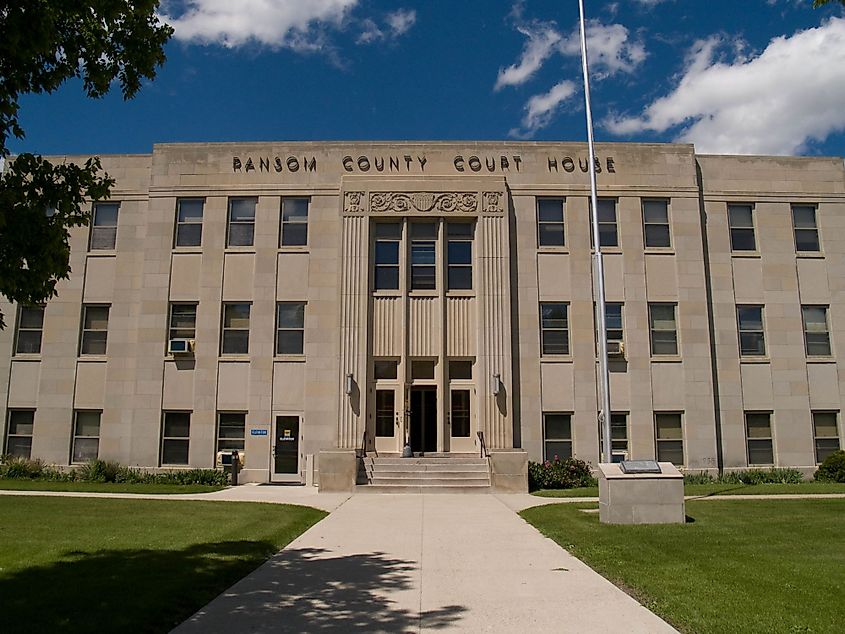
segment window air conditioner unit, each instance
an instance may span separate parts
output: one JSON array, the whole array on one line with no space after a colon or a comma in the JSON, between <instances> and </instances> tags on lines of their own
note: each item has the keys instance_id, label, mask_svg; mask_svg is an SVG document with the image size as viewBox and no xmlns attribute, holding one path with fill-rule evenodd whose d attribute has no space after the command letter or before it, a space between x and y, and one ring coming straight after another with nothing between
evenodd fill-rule
<instances>
[{"instance_id":1,"label":"window air conditioner unit","mask_svg":"<svg viewBox=\"0 0 845 634\"><path fill-rule=\"evenodd\" d=\"M231 467L232 465L233 450L226 450L217 452L216 457L216 465L218 468L225 467ZM239 462L242 468L245 464L245 451L238 450Z\"/></svg>"},{"instance_id":2,"label":"window air conditioner unit","mask_svg":"<svg viewBox=\"0 0 845 634\"><path fill-rule=\"evenodd\" d=\"M625 357L624 345L623 341L612 340L607 342L607 353L609 357Z\"/></svg>"},{"instance_id":3,"label":"window air conditioner unit","mask_svg":"<svg viewBox=\"0 0 845 634\"><path fill-rule=\"evenodd\" d=\"M195 347L195 339L170 339L168 343L168 353L174 355L184 355L193 354Z\"/></svg>"}]
</instances>

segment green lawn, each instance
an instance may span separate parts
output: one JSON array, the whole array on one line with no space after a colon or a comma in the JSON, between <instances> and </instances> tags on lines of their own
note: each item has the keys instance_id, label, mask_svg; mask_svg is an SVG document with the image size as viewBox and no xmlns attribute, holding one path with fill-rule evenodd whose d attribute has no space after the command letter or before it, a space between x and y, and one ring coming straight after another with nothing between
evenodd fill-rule
<instances>
[{"instance_id":1,"label":"green lawn","mask_svg":"<svg viewBox=\"0 0 845 634\"><path fill-rule=\"evenodd\" d=\"M288 505L187 501L60 498L7 496L0 498L0 600L3 632L167 632L326 515L317 509Z\"/></svg>"},{"instance_id":2,"label":"green lawn","mask_svg":"<svg viewBox=\"0 0 845 634\"><path fill-rule=\"evenodd\" d=\"M613 582L622 587L682 631L701 634L733 632L752 633L841 632L845 616L845 533L842 529L845 499L799 500L687 501L686 512L691 521L684 525L634 526L600 525L598 515L580 512L584 504L560 504L532 508L520 513L527 521Z\"/></svg>"},{"instance_id":3,"label":"green lawn","mask_svg":"<svg viewBox=\"0 0 845 634\"><path fill-rule=\"evenodd\" d=\"M684 490L686 496L731 495L802 494L819 494L828 493L845 494L845 483L832 483L811 481L798 484L761 484L757 485L725 484L716 483L699 485L685 485ZM585 487L572 489L554 490L541 490L532 493L539 497L598 497L598 487Z\"/></svg>"},{"instance_id":4,"label":"green lawn","mask_svg":"<svg viewBox=\"0 0 845 634\"><path fill-rule=\"evenodd\" d=\"M99 483L95 482L72 482L37 480L13 479L0 479L0 490L51 491L71 491L117 493L158 494L184 494L213 492L226 488L221 486L164 484Z\"/></svg>"}]
</instances>

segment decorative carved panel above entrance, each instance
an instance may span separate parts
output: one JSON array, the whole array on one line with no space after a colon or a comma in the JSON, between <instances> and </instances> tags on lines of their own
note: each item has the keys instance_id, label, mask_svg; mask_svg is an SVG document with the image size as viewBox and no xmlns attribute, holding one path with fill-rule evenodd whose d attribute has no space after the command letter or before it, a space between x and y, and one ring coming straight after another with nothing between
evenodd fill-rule
<instances>
[{"instance_id":1,"label":"decorative carved panel above entrance","mask_svg":"<svg viewBox=\"0 0 845 634\"><path fill-rule=\"evenodd\" d=\"M364 192L358 191L349 191L345 193L344 200L344 213L363 213L365 210L365 203Z\"/></svg>"},{"instance_id":2,"label":"decorative carved panel above entrance","mask_svg":"<svg viewBox=\"0 0 845 634\"><path fill-rule=\"evenodd\" d=\"M409 212L426 212L435 211L444 213L461 212L473 213L478 211L478 195L473 192L374 192L370 194L370 208L373 213L394 212L398 213Z\"/></svg>"}]
</instances>

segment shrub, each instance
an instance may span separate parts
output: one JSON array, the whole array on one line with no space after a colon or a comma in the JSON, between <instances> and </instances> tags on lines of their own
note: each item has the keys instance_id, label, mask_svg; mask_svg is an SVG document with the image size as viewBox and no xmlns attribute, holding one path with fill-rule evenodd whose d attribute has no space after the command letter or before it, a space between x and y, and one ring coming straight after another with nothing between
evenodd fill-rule
<instances>
[{"instance_id":1,"label":"shrub","mask_svg":"<svg viewBox=\"0 0 845 634\"><path fill-rule=\"evenodd\" d=\"M748 485L778 483L783 484L800 484L804 479L803 473L797 469L783 468L772 468L767 470L748 470L724 473L717 479L717 482L728 484L741 484Z\"/></svg>"},{"instance_id":2,"label":"shrub","mask_svg":"<svg viewBox=\"0 0 845 634\"><path fill-rule=\"evenodd\" d=\"M45 469L45 465L40 459L32 460L15 456L4 456L0 468L0 477L6 478L29 479L35 479L40 477Z\"/></svg>"},{"instance_id":3,"label":"shrub","mask_svg":"<svg viewBox=\"0 0 845 634\"><path fill-rule=\"evenodd\" d=\"M224 486L229 484L229 476L227 473L213 469L190 469L158 474L155 476L158 483L163 484L197 485Z\"/></svg>"},{"instance_id":4,"label":"shrub","mask_svg":"<svg viewBox=\"0 0 845 634\"><path fill-rule=\"evenodd\" d=\"M684 474L684 484L694 485L711 484L715 482L715 478L710 473L703 471L696 473L688 473Z\"/></svg>"},{"instance_id":5,"label":"shrub","mask_svg":"<svg viewBox=\"0 0 845 634\"><path fill-rule=\"evenodd\" d=\"M814 475L815 480L820 481L845 483L845 451L840 450L833 453L824 460Z\"/></svg>"},{"instance_id":6,"label":"shrub","mask_svg":"<svg viewBox=\"0 0 845 634\"><path fill-rule=\"evenodd\" d=\"M582 487L597 486L597 481L592 477L589 464L582 460L571 458L560 460L556 455L553 461L546 461L541 463L529 462L528 468L529 490L548 489L565 489Z\"/></svg>"},{"instance_id":7,"label":"shrub","mask_svg":"<svg viewBox=\"0 0 845 634\"><path fill-rule=\"evenodd\" d=\"M116 461L106 461L98 459L94 459L86 463L79 469L77 474L80 480L84 481L99 482L116 482L119 474L121 470L121 466Z\"/></svg>"}]
</instances>

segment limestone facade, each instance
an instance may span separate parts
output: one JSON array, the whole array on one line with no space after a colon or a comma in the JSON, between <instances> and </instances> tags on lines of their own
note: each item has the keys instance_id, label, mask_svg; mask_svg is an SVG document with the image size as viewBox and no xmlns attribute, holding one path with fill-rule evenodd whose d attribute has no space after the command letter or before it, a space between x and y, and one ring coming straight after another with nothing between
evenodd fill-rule
<instances>
[{"instance_id":1,"label":"limestone facade","mask_svg":"<svg viewBox=\"0 0 845 634\"><path fill-rule=\"evenodd\" d=\"M2 304L9 326L0 333L0 372L4 449L65 466L93 455L131 465L159 468L212 467L220 450L242 448L247 464L241 480L309 480L320 450L366 448L398 454L406 441L426 453L478 453L480 431L489 450L525 449L531 461L568 453L597 464L599 445L587 149L575 143L312 143L157 144L150 155L103 156L103 167L118 183L96 226L71 230L73 274L41 313ZM845 329L845 170L840 158L700 156L691 145L601 144L597 147L607 294L614 334L611 382L614 451L621 457L671 459L687 470L775 465L813 469L819 456L844 443L842 423ZM168 353L170 338L190 340L190 353Z\"/></svg>"}]
</instances>

